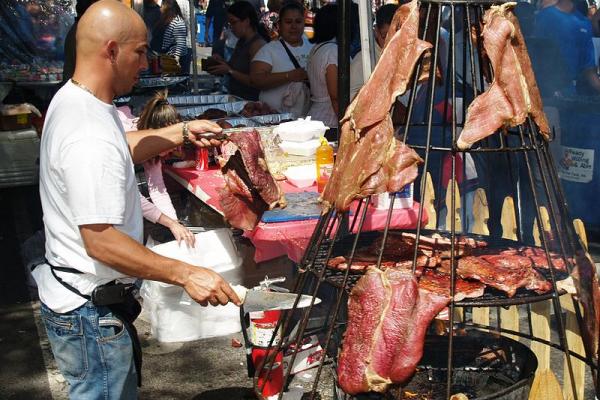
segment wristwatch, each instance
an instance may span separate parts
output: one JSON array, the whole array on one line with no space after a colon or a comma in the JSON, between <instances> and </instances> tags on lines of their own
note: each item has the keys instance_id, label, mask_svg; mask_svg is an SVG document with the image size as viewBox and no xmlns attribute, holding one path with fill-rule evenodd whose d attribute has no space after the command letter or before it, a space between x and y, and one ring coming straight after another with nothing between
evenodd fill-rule
<instances>
[{"instance_id":1,"label":"wristwatch","mask_svg":"<svg viewBox=\"0 0 600 400\"><path fill-rule=\"evenodd\" d=\"M189 138L189 130L187 121L183 121L182 129L183 143L185 145L191 145L192 143Z\"/></svg>"}]
</instances>

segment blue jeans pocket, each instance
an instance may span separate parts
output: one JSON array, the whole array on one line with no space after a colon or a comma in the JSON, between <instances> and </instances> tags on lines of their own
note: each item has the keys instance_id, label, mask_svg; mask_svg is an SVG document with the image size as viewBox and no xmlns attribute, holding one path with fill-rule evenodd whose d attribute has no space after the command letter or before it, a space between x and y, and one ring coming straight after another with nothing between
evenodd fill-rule
<instances>
[{"instance_id":1,"label":"blue jeans pocket","mask_svg":"<svg viewBox=\"0 0 600 400\"><path fill-rule=\"evenodd\" d=\"M126 330L122 321L114 317L99 317L98 321L100 337L100 341L105 342L116 340L123 336Z\"/></svg>"},{"instance_id":2,"label":"blue jeans pocket","mask_svg":"<svg viewBox=\"0 0 600 400\"><path fill-rule=\"evenodd\" d=\"M78 315L58 314L45 310L42 306L42 314L49 338L52 345L56 361L65 378L76 380L83 380L88 370L88 364L85 338L83 332L81 317Z\"/></svg>"}]
</instances>

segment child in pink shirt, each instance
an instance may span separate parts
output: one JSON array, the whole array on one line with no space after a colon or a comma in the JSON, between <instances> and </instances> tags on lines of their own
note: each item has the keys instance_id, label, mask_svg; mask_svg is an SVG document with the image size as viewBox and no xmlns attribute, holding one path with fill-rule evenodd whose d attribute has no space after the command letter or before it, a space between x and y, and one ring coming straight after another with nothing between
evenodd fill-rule
<instances>
[{"instance_id":1,"label":"child in pink shirt","mask_svg":"<svg viewBox=\"0 0 600 400\"><path fill-rule=\"evenodd\" d=\"M170 229L175 238L178 242L185 241L189 247L193 247L196 237L185 227L178 222L176 213L164 183L162 171L162 162L160 156L146 161L143 165L151 202L140 193L143 217L154 223L158 223ZM155 129L171 125L180 122L180 118L175 108L167 102L167 92L158 92L145 106L136 124L128 110L119 113L126 132L138 129Z\"/></svg>"}]
</instances>

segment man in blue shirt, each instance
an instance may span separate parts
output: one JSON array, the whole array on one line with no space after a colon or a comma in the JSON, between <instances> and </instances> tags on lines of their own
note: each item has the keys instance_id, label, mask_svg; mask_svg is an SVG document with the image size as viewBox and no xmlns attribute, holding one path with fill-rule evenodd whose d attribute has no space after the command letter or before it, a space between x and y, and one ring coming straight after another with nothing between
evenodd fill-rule
<instances>
[{"instance_id":1,"label":"man in blue shirt","mask_svg":"<svg viewBox=\"0 0 600 400\"><path fill-rule=\"evenodd\" d=\"M553 40L558 46L569 73L569 77L577 86L577 92L581 94L600 94L600 79L596 71L595 56L592 38L592 28L590 20L576 9L572 0L560 0L555 5L545 8L539 12L536 19L535 36Z\"/></svg>"}]
</instances>

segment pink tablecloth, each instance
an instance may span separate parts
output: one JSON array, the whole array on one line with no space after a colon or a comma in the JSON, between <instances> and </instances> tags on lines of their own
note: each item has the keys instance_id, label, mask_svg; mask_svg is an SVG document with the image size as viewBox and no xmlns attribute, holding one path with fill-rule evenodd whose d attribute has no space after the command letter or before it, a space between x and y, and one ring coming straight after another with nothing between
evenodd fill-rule
<instances>
[{"instance_id":1,"label":"pink tablecloth","mask_svg":"<svg viewBox=\"0 0 600 400\"><path fill-rule=\"evenodd\" d=\"M308 244L313 231L317 223L316 220L294 221L271 223L259 223L254 230L245 232L245 236L251 240L256 249L254 258L257 263L286 255L294 262L300 261ZM217 168L206 171L198 171L192 168L178 169L170 167L166 167L165 171L200 199L218 212L222 213L218 198L217 189L223 186L223 177ZM393 229L407 229L416 227L419 205L415 202L412 208L394 210L390 224ZM388 211L369 207L362 231L382 230L386 222ZM280 183L285 193L308 191L316 192L316 186L300 189L284 181ZM424 212L423 219L425 224L427 217Z\"/></svg>"}]
</instances>

